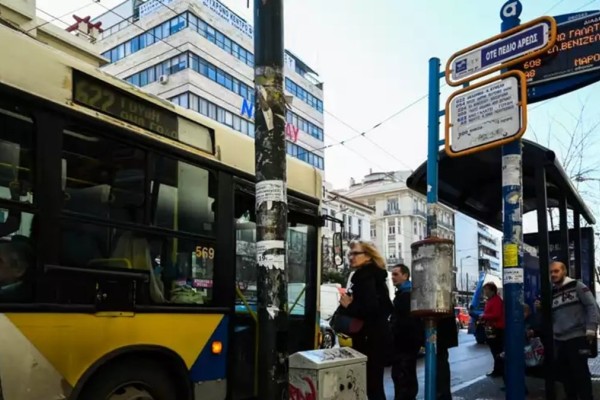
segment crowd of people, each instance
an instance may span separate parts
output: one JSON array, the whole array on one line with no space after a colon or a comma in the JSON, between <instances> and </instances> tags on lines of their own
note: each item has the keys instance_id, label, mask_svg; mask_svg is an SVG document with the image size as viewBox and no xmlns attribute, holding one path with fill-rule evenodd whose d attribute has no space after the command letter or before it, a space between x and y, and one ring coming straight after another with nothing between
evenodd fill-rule
<instances>
[{"instance_id":1,"label":"crowd of people","mask_svg":"<svg viewBox=\"0 0 600 400\"><path fill-rule=\"evenodd\" d=\"M391 272L395 293L392 302L386 283L388 274L384 259L372 244L360 241L352 243L349 255L350 265L355 271L333 319L339 324L343 317L349 320L345 326L355 328L349 332L354 348L367 356L367 396L369 400L385 400L384 377L386 367L391 366L391 376L394 383L395 400L415 400L418 393L417 360L425 339L423 320L411 315L411 297L412 285L409 268L402 264L394 266ZM542 343L553 339L555 350L555 359L562 372L555 377L562 382L568 399L592 400L591 376L588 365L590 344L595 338L600 317L600 311L594 297L584 284L567 276L568 270L564 263L555 260L550 266L550 278L553 284L552 312L553 338L545 336L542 327L541 299L537 299L534 305L536 312L532 313L528 305L524 305L525 333L527 339L542 338ZM495 283L486 283L483 288L486 301L483 313L476 322L485 326L486 340L493 358L493 367L487 376L503 378L505 374L504 351L505 325L504 305ZM436 390L438 400L452 399L448 349L458 346L458 334L454 314L438 321Z\"/></svg>"}]
</instances>

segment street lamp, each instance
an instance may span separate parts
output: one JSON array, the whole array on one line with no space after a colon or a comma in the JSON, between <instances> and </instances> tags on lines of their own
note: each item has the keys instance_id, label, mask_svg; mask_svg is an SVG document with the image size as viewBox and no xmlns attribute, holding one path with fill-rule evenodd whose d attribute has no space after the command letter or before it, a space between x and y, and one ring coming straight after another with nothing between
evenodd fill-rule
<instances>
[{"instance_id":1,"label":"street lamp","mask_svg":"<svg viewBox=\"0 0 600 400\"><path fill-rule=\"evenodd\" d=\"M470 254L469 256L463 257L461 258L460 263L460 281L461 291L464 291L463 272L463 261L466 259L473 258ZM468 291L468 288L467 289Z\"/></svg>"}]
</instances>

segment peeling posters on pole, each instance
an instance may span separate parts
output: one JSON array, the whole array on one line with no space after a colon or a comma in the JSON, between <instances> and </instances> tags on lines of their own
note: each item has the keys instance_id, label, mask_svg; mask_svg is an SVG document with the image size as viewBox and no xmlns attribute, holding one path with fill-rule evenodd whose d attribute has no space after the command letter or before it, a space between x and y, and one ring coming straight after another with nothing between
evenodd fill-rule
<instances>
[{"instance_id":1,"label":"peeling posters on pole","mask_svg":"<svg viewBox=\"0 0 600 400\"><path fill-rule=\"evenodd\" d=\"M273 269L284 270L285 260L285 242L280 240L264 240L266 241L261 241L256 244L257 258L258 266L271 270Z\"/></svg>"},{"instance_id":2,"label":"peeling posters on pole","mask_svg":"<svg viewBox=\"0 0 600 400\"><path fill-rule=\"evenodd\" d=\"M277 180L267 180L256 183L256 206L257 208L264 203L267 202L267 209L272 209L272 202L281 202L286 203L287 199L285 192L285 185L283 181Z\"/></svg>"}]
</instances>

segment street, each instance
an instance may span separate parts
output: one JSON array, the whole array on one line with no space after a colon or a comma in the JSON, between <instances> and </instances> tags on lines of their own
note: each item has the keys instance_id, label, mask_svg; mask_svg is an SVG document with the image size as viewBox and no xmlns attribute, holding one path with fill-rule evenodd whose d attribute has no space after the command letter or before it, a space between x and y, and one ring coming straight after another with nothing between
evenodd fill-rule
<instances>
[{"instance_id":1,"label":"street","mask_svg":"<svg viewBox=\"0 0 600 400\"><path fill-rule=\"evenodd\" d=\"M460 386L484 375L492 369L492 360L489 348L485 345L478 345L473 335L469 335L466 330L461 330L459 334L459 347L450 349L450 364L452 380L451 384L453 391L460 388ZM421 399L424 395L424 382L425 378L424 363L424 357L418 361L419 394L417 398ZM394 396L394 388L391 376L390 368L387 368L385 376L385 386L387 398L393 400Z\"/></svg>"}]
</instances>

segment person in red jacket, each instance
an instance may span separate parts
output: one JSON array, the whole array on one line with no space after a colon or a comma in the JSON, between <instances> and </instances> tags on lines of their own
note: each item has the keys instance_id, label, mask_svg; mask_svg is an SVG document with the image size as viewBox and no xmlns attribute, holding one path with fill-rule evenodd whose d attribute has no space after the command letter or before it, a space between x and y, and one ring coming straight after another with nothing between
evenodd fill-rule
<instances>
[{"instance_id":1,"label":"person in red jacket","mask_svg":"<svg viewBox=\"0 0 600 400\"><path fill-rule=\"evenodd\" d=\"M480 318L481 322L485 323L486 327L486 338L491 352L494 359L494 367L492 371L486 375L493 377L504 376L504 362L500 355L504 350L504 333L505 323L503 299L498 295L496 285L490 282L484 285L483 290L487 299L483 313Z\"/></svg>"}]
</instances>

